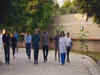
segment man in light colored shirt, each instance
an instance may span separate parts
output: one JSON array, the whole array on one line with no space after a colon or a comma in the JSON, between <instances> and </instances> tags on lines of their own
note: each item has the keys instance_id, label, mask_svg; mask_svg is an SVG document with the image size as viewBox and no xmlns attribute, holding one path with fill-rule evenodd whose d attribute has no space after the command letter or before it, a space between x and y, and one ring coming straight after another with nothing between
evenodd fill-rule
<instances>
[{"instance_id":1,"label":"man in light colored shirt","mask_svg":"<svg viewBox=\"0 0 100 75\"><path fill-rule=\"evenodd\" d=\"M70 35L69 31L67 34L66 43L67 55L67 63L70 63L69 53L72 47L72 40L70 36Z\"/></svg>"},{"instance_id":2,"label":"man in light colored shirt","mask_svg":"<svg viewBox=\"0 0 100 75\"><path fill-rule=\"evenodd\" d=\"M28 57L28 59L31 59L31 48L32 38L29 32L28 31L25 37L26 50L26 54Z\"/></svg>"}]
</instances>

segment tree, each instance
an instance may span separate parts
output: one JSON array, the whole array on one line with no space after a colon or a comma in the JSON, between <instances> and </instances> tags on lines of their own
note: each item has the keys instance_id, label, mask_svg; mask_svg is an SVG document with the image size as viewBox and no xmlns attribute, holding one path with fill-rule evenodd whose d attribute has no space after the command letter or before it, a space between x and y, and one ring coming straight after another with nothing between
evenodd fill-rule
<instances>
[{"instance_id":1,"label":"tree","mask_svg":"<svg viewBox=\"0 0 100 75\"><path fill-rule=\"evenodd\" d=\"M7 15L8 11L9 4L9 0L4 0L0 1L0 24L4 24L5 23L5 19Z\"/></svg>"},{"instance_id":2,"label":"tree","mask_svg":"<svg viewBox=\"0 0 100 75\"><path fill-rule=\"evenodd\" d=\"M74 0L74 5L78 8L76 9L80 10L81 13L83 13L87 14L87 21L89 17L94 17L94 22L98 23L99 25L100 23L100 12L99 7L100 9L100 4L99 0Z\"/></svg>"},{"instance_id":3,"label":"tree","mask_svg":"<svg viewBox=\"0 0 100 75\"><path fill-rule=\"evenodd\" d=\"M53 6L54 8L54 4L52 0L9 0L10 2L9 1L8 13L6 18L6 22L7 26L8 27L12 30L18 29L17 30L17 31L21 31L26 32L24 31L29 31L37 27L41 28L39 29L43 29L45 28L51 23L53 14L54 13Z\"/></svg>"}]
</instances>

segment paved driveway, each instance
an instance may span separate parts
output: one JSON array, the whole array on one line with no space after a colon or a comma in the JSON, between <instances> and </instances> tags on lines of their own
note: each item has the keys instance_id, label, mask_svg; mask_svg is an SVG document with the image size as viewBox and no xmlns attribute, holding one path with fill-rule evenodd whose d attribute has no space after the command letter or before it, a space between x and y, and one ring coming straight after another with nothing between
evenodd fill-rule
<instances>
[{"instance_id":1,"label":"paved driveway","mask_svg":"<svg viewBox=\"0 0 100 75\"><path fill-rule=\"evenodd\" d=\"M0 75L89 75L89 73L87 67L83 64L83 60L84 60L82 55L75 54L71 53L70 58L71 56L71 64L66 64L63 66L59 64L60 63L54 61L54 52L52 51L50 51L48 61L47 63L43 63L42 51L40 51L39 58L39 63L38 65L34 65L33 62L33 55L32 56L32 60L30 61L28 60L25 54L25 50L23 49L22 51L22 48L17 56L16 54L16 60L13 60L11 55L11 63L10 65L6 65L4 64L0 66ZM1 50L0 54L1 52L0 57L1 55L0 60L4 61L3 60L3 54ZM33 54L33 52L31 53Z\"/></svg>"}]
</instances>

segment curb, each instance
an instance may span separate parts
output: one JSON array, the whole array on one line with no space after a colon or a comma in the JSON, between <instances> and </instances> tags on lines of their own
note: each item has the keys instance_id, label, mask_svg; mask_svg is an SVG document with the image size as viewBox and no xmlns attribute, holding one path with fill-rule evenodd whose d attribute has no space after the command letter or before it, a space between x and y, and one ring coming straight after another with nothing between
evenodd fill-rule
<instances>
[{"instance_id":1,"label":"curb","mask_svg":"<svg viewBox=\"0 0 100 75\"><path fill-rule=\"evenodd\" d=\"M87 56L84 56L85 59L83 59L83 65L87 68L90 75L100 75L96 67L97 65L95 61L91 58Z\"/></svg>"}]
</instances>

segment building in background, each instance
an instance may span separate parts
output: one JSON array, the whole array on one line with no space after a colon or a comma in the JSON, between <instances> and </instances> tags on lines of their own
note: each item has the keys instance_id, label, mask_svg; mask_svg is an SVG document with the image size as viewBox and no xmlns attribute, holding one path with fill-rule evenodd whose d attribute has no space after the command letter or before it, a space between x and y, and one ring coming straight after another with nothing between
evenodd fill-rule
<instances>
[{"instance_id":1,"label":"building in background","mask_svg":"<svg viewBox=\"0 0 100 75\"><path fill-rule=\"evenodd\" d=\"M85 31L88 35L87 39L88 37L88 49L91 51L95 51L100 52L100 27L96 24L93 22L93 18L89 18L89 19L86 23L86 16L82 17L82 15L80 14L66 14L68 15L64 15L55 17L55 21L54 25L63 25L63 30L64 28L65 33L70 32L72 37L74 41L74 47L72 47L76 50L81 50L80 47L80 42L79 44L80 36L80 31L81 29Z\"/></svg>"}]
</instances>

